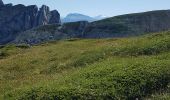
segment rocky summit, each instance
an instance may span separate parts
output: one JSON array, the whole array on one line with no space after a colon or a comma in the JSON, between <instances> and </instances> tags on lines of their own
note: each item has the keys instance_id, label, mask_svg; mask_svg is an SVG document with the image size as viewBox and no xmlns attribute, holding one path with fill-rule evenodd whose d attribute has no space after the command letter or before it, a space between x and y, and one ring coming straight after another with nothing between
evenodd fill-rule
<instances>
[{"instance_id":1,"label":"rocky summit","mask_svg":"<svg viewBox=\"0 0 170 100\"><path fill-rule=\"evenodd\" d=\"M17 35L18 33L35 27L43 25L52 24L59 24L60 22L60 15L57 10L50 11L50 8L44 4L40 9L35 5L26 6L21 4L16 5L10 4L4 4L2 0L0 0L0 44L4 44L9 42L13 40Z\"/></svg>"}]
</instances>

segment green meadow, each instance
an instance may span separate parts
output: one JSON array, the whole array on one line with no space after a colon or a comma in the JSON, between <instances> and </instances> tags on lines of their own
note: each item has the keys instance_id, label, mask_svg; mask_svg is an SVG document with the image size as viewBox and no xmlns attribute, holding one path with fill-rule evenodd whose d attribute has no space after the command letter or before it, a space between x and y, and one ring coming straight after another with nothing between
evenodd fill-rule
<instances>
[{"instance_id":1,"label":"green meadow","mask_svg":"<svg viewBox=\"0 0 170 100\"><path fill-rule=\"evenodd\" d=\"M163 32L150 34L137 37L122 38L102 39L70 39L66 40L54 41L33 46L25 45L24 44L18 45L12 45L0 46L0 99L5 100L76 100L135 100L136 98L146 100L170 100L170 32Z\"/></svg>"}]
</instances>

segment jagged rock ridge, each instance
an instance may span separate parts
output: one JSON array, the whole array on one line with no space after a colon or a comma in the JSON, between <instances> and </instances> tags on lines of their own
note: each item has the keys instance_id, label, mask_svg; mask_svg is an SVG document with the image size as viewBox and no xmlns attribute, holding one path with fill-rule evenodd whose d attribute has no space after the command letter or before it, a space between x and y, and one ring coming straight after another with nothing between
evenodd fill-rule
<instances>
[{"instance_id":1,"label":"jagged rock ridge","mask_svg":"<svg viewBox=\"0 0 170 100\"><path fill-rule=\"evenodd\" d=\"M9 42L13 40L17 35L17 33L33 28L38 26L50 24L59 24L60 22L60 15L57 10L50 11L49 7L44 5L39 9L38 8L36 5L27 6L21 5L23 4L14 5L14 6L11 4L4 4L2 0L0 0L0 35L0 44L4 44Z\"/></svg>"}]
</instances>

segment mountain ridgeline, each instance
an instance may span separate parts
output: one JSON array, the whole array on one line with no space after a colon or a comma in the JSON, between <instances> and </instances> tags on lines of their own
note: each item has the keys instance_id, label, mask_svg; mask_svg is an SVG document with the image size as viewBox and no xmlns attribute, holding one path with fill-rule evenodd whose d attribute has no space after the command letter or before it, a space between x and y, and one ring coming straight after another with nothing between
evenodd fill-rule
<instances>
[{"instance_id":1,"label":"mountain ridgeline","mask_svg":"<svg viewBox=\"0 0 170 100\"><path fill-rule=\"evenodd\" d=\"M83 37L90 38L95 38L112 37L123 37L136 35L140 35L144 33L156 32L169 30L170 28L170 10L160 10L158 11L153 11L141 13L128 14L114 17L91 23L88 25L84 31L84 33Z\"/></svg>"},{"instance_id":2,"label":"mountain ridgeline","mask_svg":"<svg viewBox=\"0 0 170 100\"><path fill-rule=\"evenodd\" d=\"M49 7L45 5L43 5L40 9L35 5L25 6L21 4L15 5L14 6L11 4L4 4L2 0L0 0L0 44L4 44L9 42L13 40L20 32L31 29L38 26L49 24L56 24L60 23L60 15L57 10L50 11Z\"/></svg>"},{"instance_id":3,"label":"mountain ridgeline","mask_svg":"<svg viewBox=\"0 0 170 100\"><path fill-rule=\"evenodd\" d=\"M84 21L73 22L61 24L60 17L60 15L57 10L50 11L49 7L44 5L39 9L36 5L26 6L20 4L18 5L13 6L12 4L4 4L1 0L0 3L0 28L1 26L0 33L0 44L15 43L37 44L43 42L65 39L70 38L103 38L124 37L135 36L143 34L155 32L166 31L170 29L170 10L164 10L152 11L140 13L129 14L112 17L97 21L92 22Z\"/></svg>"},{"instance_id":4,"label":"mountain ridgeline","mask_svg":"<svg viewBox=\"0 0 170 100\"><path fill-rule=\"evenodd\" d=\"M104 38L121 37L125 37L134 36L155 32L166 31L170 29L170 10L160 10L158 11L153 11L141 13L138 13L123 15L105 19L99 21L91 22L91 23L84 21L75 22L62 24L63 25L47 25L36 28L20 33L17 38L13 41L11 42L16 43L22 43L35 44L48 41L64 39L69 38Z\"/></svg>"},{"instance_id":5,"label":"mountain ridgeline","mask_svg":"<svg viewBox=\"0 0 170 100\"><path fill-rule=\"evenodd\" d=\"M61 23L67 23L72 22L85 21L92 22L104 19L107 17L100 15L93 17L92 17L85 15L77 13L72 13L68 14L66 17L62 17L61 19Z\"/></svg>"}]
</instances>

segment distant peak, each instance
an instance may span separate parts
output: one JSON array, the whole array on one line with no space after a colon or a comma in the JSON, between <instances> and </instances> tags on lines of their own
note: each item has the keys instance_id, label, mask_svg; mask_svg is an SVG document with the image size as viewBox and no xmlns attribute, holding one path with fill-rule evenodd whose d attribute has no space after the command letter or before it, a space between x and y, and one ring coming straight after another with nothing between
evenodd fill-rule
<instances>
[{"instance_id":1,"label":"distant peak","mask_svg":"<svg viewBox=\"0 0 170 100\"><path fill-rule=\"evenodd\" d=\"M81 17L79 16L84 17L92 18L90 16L78 13L71 13L66 16L67 17L73 17L77 16L76 17L78 16Z\"/></svg>"},{"instance_id":2,"label":"distant peak","mask_svg":"<svg viewBox=\"0 0 170 100\"><path fill-rule=\"evenodd\" d=\"M73 13L71 13L66 16L73 16L82 15L84 14Z\"/></svg>"}]
</instances>

